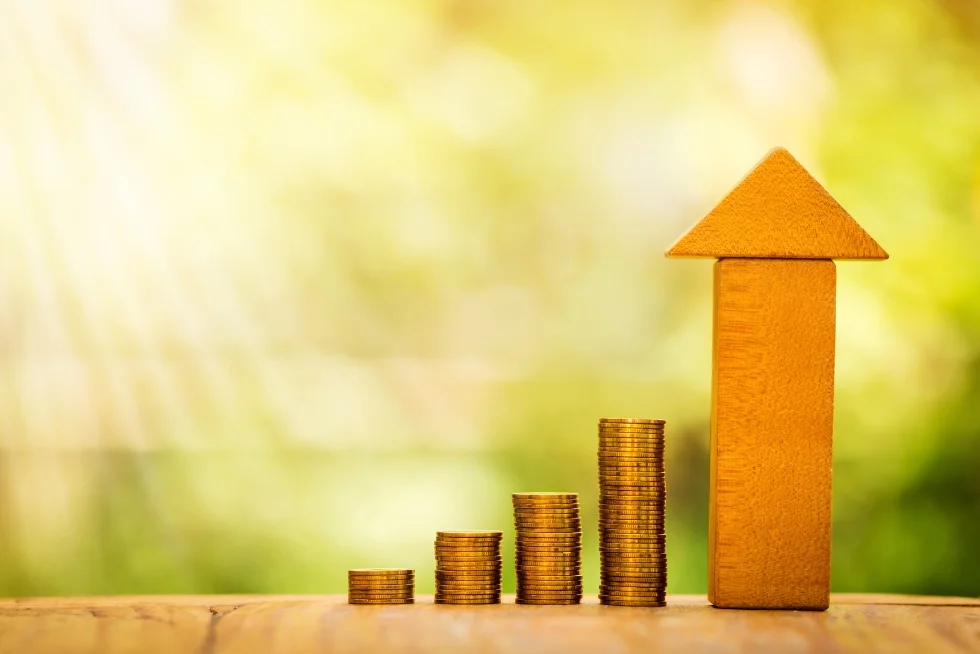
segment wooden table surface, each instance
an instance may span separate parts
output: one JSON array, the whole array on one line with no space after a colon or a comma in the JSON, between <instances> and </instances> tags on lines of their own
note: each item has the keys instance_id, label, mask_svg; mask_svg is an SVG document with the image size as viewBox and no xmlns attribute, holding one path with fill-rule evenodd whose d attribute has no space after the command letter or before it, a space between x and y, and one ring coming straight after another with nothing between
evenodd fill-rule
<instances>
[{"instance_id":1,"label":"wooden table surface","mask_svg":"<svg viewBox=\"0 0 980 654\"><path fill-rule=\"evenodd\" d=\"M0 654L189 652L195 654L345 652L590 652L681 652L688 654L704 652L929 652L980 652L980 599L874 595L835 595L827 612L714 610L702 596L671 596L665 609L636 609L599 606L593 596L580 606L531 607L514 605L512 596L501 605L477 607L436 606L428 595L418 597L415 606L348 606L345 596L223 596L0 599Z\"/></svg>"}]
</instances>

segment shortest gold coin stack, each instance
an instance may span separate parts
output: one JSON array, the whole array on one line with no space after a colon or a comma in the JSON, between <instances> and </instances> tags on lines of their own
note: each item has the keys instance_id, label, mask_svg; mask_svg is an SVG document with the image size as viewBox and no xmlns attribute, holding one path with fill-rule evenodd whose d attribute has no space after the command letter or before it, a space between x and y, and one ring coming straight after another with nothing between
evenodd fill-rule
<instances>
[{"instance_id":1,"label":"shortest gold coin stack","mask_svg":"<svg viewBox=\"0 0 980 654\"><path fill-rule=\"evenodd\" d=\"M516 529L516 552L517 604L579 604L582 598L581 553L581 520L577 493L516 493L512 495Z\"/></svg>"},{"instance_id":2,"label":"shortest gold coin stack","mask_svg":"<svg viewBox=\"0 0 980 654\"><path fill-rule=\"evenodd\" d=\"M366 569L353 569L348 571L348 604L409 604L414 603L414 570L408 569L386 568L370 568Z\"/></svg>"},{"instance_id":3,"label":"shortest gold coin stack","mask_svg":"<svg viewBox=\"0 0 980 654\"><path fill-rule=\"evenodd\" d=\"M435 575L435 604L499 604L501 592L501 563L500 546L503 532L497 531L439 531L435 543L436 568Z\"/></svg>"}]
</instances>

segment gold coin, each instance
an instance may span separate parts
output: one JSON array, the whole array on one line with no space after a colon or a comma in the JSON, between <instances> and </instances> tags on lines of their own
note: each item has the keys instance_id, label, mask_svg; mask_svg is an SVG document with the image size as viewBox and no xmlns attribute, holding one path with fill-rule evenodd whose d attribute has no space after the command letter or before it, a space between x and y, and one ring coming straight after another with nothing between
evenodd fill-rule
<instances>
[{"instance_id":1,"label":"gold coin","mask_svg":"<svg viewBox=\"0 0 980 654\"><path fill-rule=\"evenodd\" d=\"M605 467L620 462L628 462L639 461L651 463L662 463L665 459L665 451L664 446L649 442L632 442L622 441L614 445L603 443L596 449L597 461L601 467Z\"/></svg>"},{"instance_id":2,"label":"gold coin","mask_svg":"<svg viewBox=\"0 0 980 654\"><path fill-rule=\"evenodd\" d=\"M599 581L599 588L621 588L625 590L632 589L644 590L657 589L663 590L667 585L667 572L656 575L652 575L629 577L602 577Z\"/></svg>"},{"instance_id":3,"label":"gold coin","mask_svg":"<svg viewBox=\"0 0 980 654\"><path fill-rule=\"evenodd\" d=\"M497 586L469 587L461 586L437 586L436 590L436 594L443 595L474 595L501 594L501 589L499 585Z\"/></svg>"},{"instance_id":4,"label":"gold coin","mask_svg":"<svg viewBox=\"0 0 980 654\"><path fill-rule=\"evenodd\" d=\"M437 543L433 550L437 553L455 554L460 553L487 554L492 554L500 551L500 544L489 546L468 546L446 545Z\"/></svg>"},{"instance_id":5,"label":"gold coin","mask_svg":"<svg viewBox=\"0 0 980 654\"><path fill-rule=\"evenodd\" d=\"M387 605L410 604L414 604L414 598L410 598L406 599L384 600L377 600L349 599L348 603L352 605Z\"/></svg>"},{"instance_id":6,"label":"gold coin","mask_svg":"<svg viewBox=\"0 0 980 654\"><path fill-rule=\"evenodd\" d=\"M666 593L664 589L648 592L625 592L618 590L600 589L599 595L601 598L617 600L624 600L628 601L637 599L646 600L662 601L666 598Z\"/></svg>"},{"instance_id":7,"label":"gold coin","mask_svg":"<svg viewBox=\"0 0 980 654\"><path fill-rule=\"evenodd\" d=\"M616 532L606 536L603 540L606 542L620 544L632 543L643 544L651 544L655 543L664 544L666 541L666 535L663 533L655 533L647 535L643 535L633 532Z\"/></svg>"},{"instance_id":8,"label":"gold coin","mask_svg":"<svg viewBox=\"0 0 980 654\"><path fill-rule=\"evenodd\" d=\"M604 454L600 452L598 456L597 469L600 472L632 471L643 472L648 470L653 471L666 471L666 463L661 455L650 455L639 453L634 453L628 456L624 454Z\"/></svg>"},{"instance_id":9,"label":"gold coin","mask_svg":"<svg viewBox=\"0 0 980 654\"><path fill-rule=\"evenodd\" d=\"M621 607L643 608L664 607L666 606L665 598L634 598L626 600L622 599L607 598L600 596L599 598L600 604L608 606Z\"/></svg>"},{"instance_id":10,"label":"gold coin","mask_svg":"<svg viewBox=\"0 0 980 654\"><path fill-rule=\"evenodd\" d=\"M379 595L348 595L348 602L401 602L414 599L414 595L408 594L410 595L389 596Z\"/></svg>"},{"instance_id":11,"label":"gold coin","mask_svg":"<svg viewBox=\"0 0 980 654\"><path fill-rule=\"evenodd\" d=\"M491 601L500 599L500 593L468 594L452 593L454 594L439 594L438 599L444 601L452 602L462 600L478 600Z\"/></svg>"},{"instance_id":12,"label":"gold coin","mask_svg":"<svg viewBox=\"0 0 980 654\"><path fill-rule=\"evenodd\" d=\"M608 606L617 607L647 608L660 607L667 607L666 601L631 601L605 600L600 597L600 604Z\"/></svg>"},{"instance_id":13,"label":"gold coin","mask_svg":"<svg viewBox=\"0 0 980 654\"><path fill-rule=\"evenodd\" d=\"M663 431L630 428L619 430L602 430L598 432L599 441L598 445L599 449L618 449L623 446L628 447L641 444L653 446L660 450L665 450L666 439Z\"/></svg>"},{"instance_id":14,"label":"gold coin","mask_svg":"<svg viewBox=\"0 0 980 654\"><path fill-rule=\"evenodd\" d=\"M662 459L626 458L610 456L603 456L598 459L598 471L633 472L641 473L648 472L664 472L666 468L665 462Z\"/></svg>"},{"instance_id":15,"label":"gold coin","mask_svg":"<svg viewBox=\"0 0 980 654\"><path fill-rule=\"evenodd\" d=\"M632 476L622 475L618 476L608 475L599 475L599 481L600 493L608 487L614 487L610 490L621 490L617 487L624 486L638 486L644 488L651 487L659 489L666 487L666 478L663 476L652 476L644 478L637 476Z\"/></svg>"},{"instance_id":16,"label":"gold coin","mask_svg":"<svg viewBox=\"0 0 980 654\"><path fill-rule=\"evenodd\" d=\"M665 505L666 497L665 488L662 486L657 487L650 485L644 487L614 486L602 485L600 489L599 499L600 505L607 504L611 505L616 501L630 500L647 502L654 506L659 502L661 507Z\"/></svg>"},{"instance_id":17,"label":"gold coin","mask_svg":"<svg viewBox=\"0 0 980 654\"><path fill-rule=\"evenodd\" d=\"M406 587L402 588L348 588L348 594L355 595L403 595L401 596L414 594L414 587Z\"/></svg>"},{"instance_id":18,"label":"gold coin","mask_svg":"<svg viewBox=\"0 0 980 654\"><path fill-rule=\"evenodd\" d=\"M570 565L557 564L555 565L529 565L517 564L515 568L518 575L524 575L533 576L537 574L554 576L561 575L573 574L577 575L581 573L581 566L576 564Z\"/></svg>"},{"instance_id":19,"label":"gold coin","mask_svg":"<svg viewBox=\"0 0 980 654\"><path fill-rule=\"evenodd\" d=\"M515 558L521 559L524 558L536 558L543 557L561 559L567 559L572 558L581 559L581 549L563 550L559 548L543 549L534 549L518 548L515 553Z\"/></svg>"},{"instance_id":20,"label":"gold coin","mask_svg":"<svg viewBox=\"0 0 980 654\"><path fill-rule=\"evenodd\" d=\"M603 543L600 547L600 553L604 554L608 557L620 557L624 558L632 556L639 557L648 557L658 555L666 555L666 546L663 544L628 544L624 545Z\"/></svg>"},{"instance_id":21,"label":"gold coin","mask_svg":"<svg viewBox=\"0 0 980 654\"><path fill-rule=\"evenodd\" d=\"M596 427L599 434L608 433L615 433L631 431L644 431L663 435L666 431L664 427L660 425L634 424L623 423L619 424L601 424Z\"/></svg>"},{"instance_id":22,"label":"gold coin","mask_svg":"<svg viewBox=\"0 0 980 654\"><path fill-rule=\"evenodd\" d=\"M600 522L599 530L600 538L607 537L614 537L620 535L661 535L665 534L665 521L660 519L652 518L648 520L630 522L610 523L606 523Z\"/></svg>"},{"instance_id":23,"label":"gold coin","mask_svg":"<svg viewBox=\"0 0 980 654\"><path fill-rule=\"evenodd\" d=\"M628 563L620 563L605 561L600 561L601 575L604 574L611 576L618 575L642 575L665 574L669 571L665 561L641 563L640 562Z\"/></svg>"},{"instance_id":24,"label":"gold coin","mask_svg":"<svg viewBox=\"0 0 980 654\"><path fill-rule=\"evenodd\" d=\"M600 543L600 549L611 552L614 552L622 548L629 550L633 549L637 550L664 549L666 545L666 537L662 535L650 537L646 539L638 537L630 537L624 536L603 538Z\"/></svg>"},{"instance_id":25,"label":"gold coin","mask_svg":"<svg viewBox=\"0 0 980 654\"><path fill-rule=\"evenodd\" d=\"M637 520L644 520L653 517L665 518L666 514L666 503L650 499L640 501L630 500L624 500L602 499L599 505L599 512L602 519L627 522Z\"/></svg>"},{"instance_id":26,"label":"gold coin","mask_svg":"<svg viewBox=\"0 0 980 654\"><path fill-rule=\"evenodd\" d=\"M568 500L578 500L578 493L570 492L524 492L522 493L513 493L512 498L516 500L529 501L553 499Z\"/></svg>"},{"instance_id":27,"label":"gold coin","mask_svg":"<svg viewBox=\"0 0 980 654\"><path fill-rule=\"evenodd\" d=\"M442 597L488 597L501 594L501 590L500 586L490 586L479 588L473 587L441 586L436 588L436 595Z\"/></svg>"},{"instance_id":28,"label":"gold coin","mask_svg":"<svg viewBox=\"0 0 980 654\"><path fill-rule=\"evenodd\" d=\"M435 571L449 572L459 574L459 573L476 574L478 573L487 574L501 567L503 562L501 557L497 557L489 560L479 559L457 559L449 560L443 557L436 559Z\"/></svg>"},{"instance_id":29,"label":"gold coin","mask_svg":"<svg viewBox=\"0 0 980 654\"><path fill-rule=\"evenodd\" d=\"M638 437L633 439L626 439L622 438L617 440L609 439L600 443L596 450L597 460L599 468L626 466L653 467L666 466L666 449L663 442L659 442L655 439Z\"/></svg>"},{"instance_id":30,"label":"gold coin","mask_svg":"<svg viewBox=\"0 0 980 654\"><path fill-rule=\"evenodd\" d=\"M573 594L559 594L555 595L551 594L545 595L518 595L516 598L516 604L536 604L540 605L547 604L580 604L583 595L579 593Z\"/></svg>"},{"instance_id":31,"label":"gold coin","mask_svg":"<svg viewBox=\"0 0 980 654\"><path fill-rule=\"evenodd\" d=\"M635 424L658 425L662 426L666 424L666 421L662 419L634 418L613 417L613 418L599 418L599 424Z\"/></svg>"},{"instance_id":32,"label":"gold coin","mask_svg":"<svg viewBox=\"0 0 980 654\"><path fill-rule=\"evenodd\" d=\"M642 591L651 592L659 590L661 591L665 589L667 584L667 578L665 576L658 580L641 583L621 583L616 580L601 580L600 585L600 591L607 590L614 591L618 589L622 589L626 592L638 592Z\"/></svg>"},{"instance_id":33,"label":"gold coin","mask_svg":"<svg viewBox=\"0 0 980 654\"><path fill-rule=\"evenodd\" d=\"M597 470L601 471L630 470L661 469L666 470L666 464L661 453L647 454L637 452L612 454L599 452L597 460Z\"/></svg>"},{"instance_id":34,"label":"gold coin","mask_svg":"<svg viewBox=\"0 0 980 654\"><path fill-rule=\"evenodd\" d=\"M564 583L581 582L583 578L582 574L579 572L572 574L550 575L546 574L518 575L518 580L525 579L533 580L537 582L545 583L550 582L560 582Z\"/></svg>"},{"instance_id":35,"label":"gold coin","mask_svg":"<svg viewBox=\"0 0 980 654\"><path fill-rule=\"evenodd\" d=\"M646 491L652 493L663 493L666 486L666 480L662 478L657 479L653 478L643 479L619 477L603 477L599 479L600 498L605 494L620 494L625 491L635 490L638 491Z\"/></svg>"},{"instance_id":36,"label":"gold coin","mask_svg":"<svg viewBox=\"0 0 980 654\"><path fill-rule=\"evenodd\" d=\"M645 569L643 571L649 571L658 567L666 569L666 553L652 553L648 552L639 554L623 553L614 553L600 552L600 565L610 569L614 568L620 570L628 569L633 570Z\"/></svg>"},{"instance_id":37,"label":"gold coin","mask_svg":"<svg viewBox=\"0 0 980 654\"><path fill-rule=\"evenodd\" d=\"M629 479L633 479L645 482L651 480L657 481L661 480L665 480L665 472L663 469L657 470L652 468L647 470L627 469L619 469L605 468L599 470L599 476L600 480L607 479L614 480Z\"/></svg>"},{"instance_id":38,"label":"gold coin","mask_svg":"<svg viewBox=\"0 0 980 654\"><path fill-rule=\"evenodd\" d=\"M497 598L487 599L458 599L460 598L450 599L436 598L434 602L436 604L449 605L491 605L500 604L501 600L498 596Z\"/></svg>"},{"instance_id":39,"label":"gold coin","mask_svg":"<svg viewBox=\"0 0 980 654\"><path fill-rule=\"evenodd\" d=\"M663 603L666 598L666 592L662 590L654 593L637 594L610 592L599 592L599 598L601 603L614 602L630 602L634 603L645 602Z\"/></svg>"},{"instance_id":40,"label":"gold coin","mask_svg":"<svg viewBox=\"0 0 980 654\"><path fill-rule=\"evenodd\" d=\"M521 597L568 597L581 596L584 592L581 584L577 585L555 586L536 586L527 584L525 585L518 585L516 589L516 596Z\"/></svg>"},{"instance_id":41,"label":"gold coin","mask_svg":"<svg viewBox=\"0 0 980 654\"><path fill-rule=\"evenodd\" d=\"M654 488L661 489L666 487L666 479L663 475L643 477L636 475L603 475L599 475L599 480L600 496L602 491L609 489L615 491L619 490L622 486L645 488Z\"/></svg>"},{"instance_id":42,"label":"gold coin","mask_svg":"<svg viewBox=\"0 0 980 654\"><path fill-rule=\"evenodd\" d=\"M644 560L649 560L655 558L666 558L666 547L656 547L631 549L627 547L612 547L600 546L600 556L612 561L630 561L635 559Z\"/></svg>"},{"instance_id":43,"label":"gold coin","mask_svg":"<svg viewBox=\"0 0 980 654\"><path fill-rule=\"evenodd\" d=\"M499 539L503 537L503 532L499 530L454 530L452 531L437 531L437 538L461 538L465 539L474 538L494 538Z\"/></svg>"},{"instance_id":44,"label":"gold coin","mask_svg":"<svg viewBox=\"0 0 980 654\"><path fill-rule=\"evenodd\" d=\"M640 462L651 464L665 464L665 451L663 447L651 442L630 442L622 441L614 446L604 443L599 446L596 451L598 466L602 468L614 466L619 463Z\"/></svg>"},{"instance_id":45,"label":"gold coin","mask_svg":"<svg viewBox=\"0 0 980 654\"><path fill-rule=\"evenodd\" d=\"M519 564L528 565L540 565L563 564L569 565L574 564L580 564L581 556L578 554L567 556L538 556L523 554L525 555L519 555L515 558Z\"/></svg>"},{"instance_id":46,"label":"gold coin","mask_svg":"<svg viewBox=\"0 0 980 654\"><path fill-rule=\"evenodd\" d=\"M492 553L482 553L462 552L449 554L441 553L436 553L435 557L437 561L445 559L452 560L483 561L490 561L499 560L501 555L499 551Z\"/></svg>"},{"instance_id":47,"label":"gold coin","mask_svg":"<svg viewBox=\"0 0 980 654\"><path fill-rule=\"evenodd\" d=\"M610 570L615 570L622 571L629 570L636 574L642 574L666 571L667 567L666 555L658 555L630 558L613 557L613 556L600 552L600 562L603 571Z\"/></svg>"},{"instance_id":48,"label":"gold coin","mask_svg":"<svg viewBox=\"0 0 980 654\"><path fill-rule=\"evenodd\" d=\"M390 590L394 591L403 590L410 590L414 588L414 583L400 584L349 584L349 590L355 591L376 590Z\"/></svg>"}]
</instances>

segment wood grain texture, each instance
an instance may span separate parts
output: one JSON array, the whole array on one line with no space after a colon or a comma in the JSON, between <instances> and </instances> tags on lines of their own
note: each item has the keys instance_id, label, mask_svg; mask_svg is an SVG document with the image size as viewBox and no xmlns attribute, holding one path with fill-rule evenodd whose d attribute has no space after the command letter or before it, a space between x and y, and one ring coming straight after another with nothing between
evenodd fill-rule
<instances>
[{"instance_id":1,"label":"wood grain texture","mask_svg":"<svg viewBox=\"0 0 980 654\"><path fill-rule=\"evenodd\" d=\"M99 654L113 652L220 654L386 653L473 652L484 654L500 652L622 652L684 652L688 654L758 652L906 653L948 654L980 651L980 600L968 598L921 598L905 596L835 596L828 612L719 611L710 607L703 596L670 596L667 608L637 609L599 606L595 597L587 597L582 605L566 607L528 607L514 605L512 595L496 606L460 607L434 605L430 596L419 597L416 605L371 607L346 605L346 596L310 596L87 598L24 600L0 600L0 654Z\"/></svg>"},{"instance_id":2,"label":"wood grain texture","mask_svg":"<svg viewBox=\"0 0 980 654\"><path fill-rule=\"evenodd\" d=\"M887 259L888 255L875 241L807 171L789 152L782 148L775 148L710 212L675 243L667 252L669 257L840 259Z\"/></svg>"},{"instance_id":3,"label":"wood grain texture","mask_svg":"<svg viewBox=\"0 0 980 654\"><path fill-rule=\"evenodd\" d=\"M709 598L717 607L826 609L829 601L830 575L831 499L836 271L833 261L741 259L722 259L715 264L714 348L709 525Z\"/></svg>"}]
</instances>

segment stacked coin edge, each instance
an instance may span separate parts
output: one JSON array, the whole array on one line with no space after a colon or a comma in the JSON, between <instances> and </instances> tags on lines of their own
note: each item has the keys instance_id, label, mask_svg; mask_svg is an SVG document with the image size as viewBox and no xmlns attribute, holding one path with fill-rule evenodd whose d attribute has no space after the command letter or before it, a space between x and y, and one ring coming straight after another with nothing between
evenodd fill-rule
<instances>
[{"instance_id":1,"label":"stacked coin edge","mask_svg":"<svg viewBox=\"0 0 980 654\"><path fill-rule=\"evenodd\" d=\"M403 568L365 568L348 570L348 603L364 605L397 604L409 604L414 603L414 570Z\"/></svg>"},{"instance_id":2,"label":"stacked coin edge","mask_svg":"<svg viewBox=\"0 0 980 654\"><path fill-rule=\"evenodd\" d=\"M512 497L516 531L515 570L517 581L516 604L579 604L582 598L581 553L581 518L577 493L514 493Z\"/></svg>"},{"instance_id":3,"label":"stacked coin edge","mask_svg":"<svg viewBox=\"0 0 980 654\"><path fill-rule=\"evenodd\" d=\"M664 606L667 576L665 521L664 421L640 419L600 419L599 424L599 445L598 452L600 493L599 510L600 575L599 599L601 604L624 606Z\"/></svg>"},{"instance_id":4,"label":"stacked coin edge","mask_svg":"<svg viewBox=\"0 0 980 654\"><path fill-rule=\"evenodd\" d=\"M436 561L435 580L435 604L499 604L501 595L501 576L502 562L500 552L502 531L439 531L434 545Z\"/></svg>"}]
</instances>

